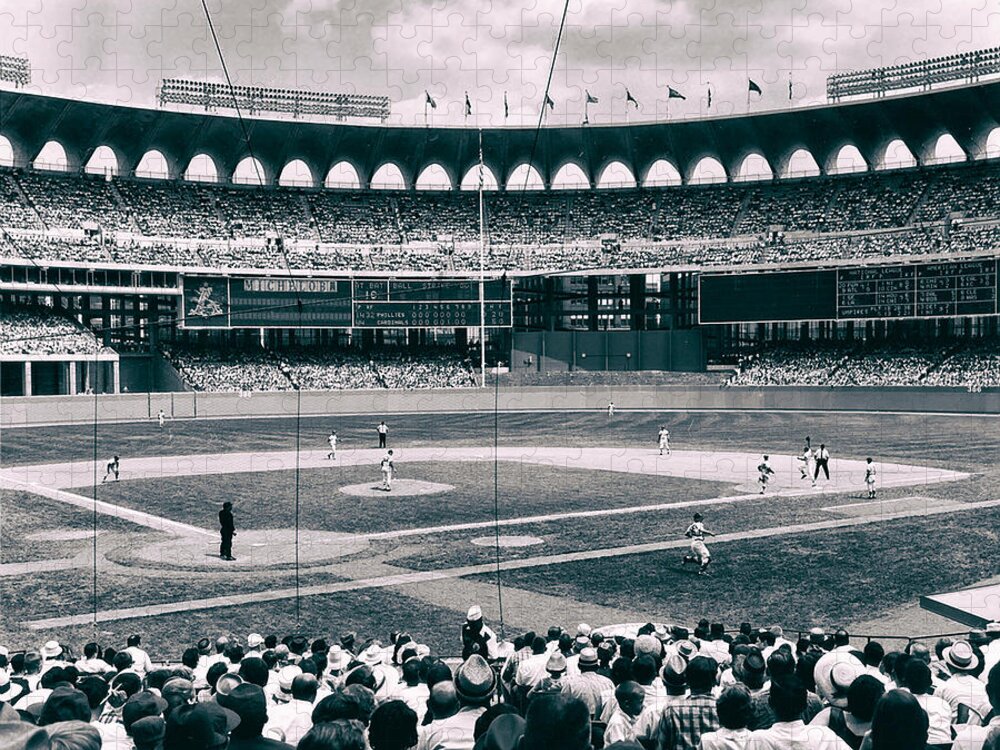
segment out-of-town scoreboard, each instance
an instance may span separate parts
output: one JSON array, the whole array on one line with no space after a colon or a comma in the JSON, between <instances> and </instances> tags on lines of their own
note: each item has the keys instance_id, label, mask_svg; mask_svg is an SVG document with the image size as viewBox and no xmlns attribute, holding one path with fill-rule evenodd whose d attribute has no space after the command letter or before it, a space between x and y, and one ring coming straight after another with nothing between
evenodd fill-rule
<instances>
[{"instance_id":1,"label":"out-of-town scoreboard","mask_svg":"<svg viewBox=\"0 0 1000 750\"><path fill-rule=\"evenodd\" d=\"M266 328L422 328L479 327L482 307L487 327L509 327L513 324L511 283L505 279L489 279L484 284L484 305L480 301L479 279L311 278L253 276L184 276L182 327L190 329Z\"/></svg>"},{"instance_id":2,"label":"out-of-town scoreboard","mask_svg":"<svg viewBox=\"0 0 1000 750\"><path fill-rule=\"evenodd\" d=\"M699 279L699 321L704 324L830 320L898 319L998 315L998 258L899 265L871 265L861 267L778 272L702 274Z\"/></svg>"}]
</instances>

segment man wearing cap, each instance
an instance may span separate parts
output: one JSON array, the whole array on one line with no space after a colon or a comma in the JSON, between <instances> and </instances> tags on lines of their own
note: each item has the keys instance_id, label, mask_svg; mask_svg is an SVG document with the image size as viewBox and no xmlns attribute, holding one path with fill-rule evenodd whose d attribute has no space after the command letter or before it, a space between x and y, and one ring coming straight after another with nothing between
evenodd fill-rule
<instances>
[{"instance_id":1,"label":"man wearing cap","mask_svg":"<svg viewBox=\"0 0 1000 750\"><path fill-rule=\"evenodd\" d=\"M132 738L132 741L136 741L135 734L136 724L143 719L151 717L161 718L168 705L166 700L148 691L142 691L132 696L122 708L122 724L127 738ZM128 746L128 740L122 741L116 739L114 743L109 743L109 737L102 732L102 740L105 748L124 748ZM103 725L97 724L99 730L112 725ZM139 730L140 735L144 732L141 726Z\"/></svg>"},{"instance_id":2,"label":"man wearing cap","mask_svg":"<svg viewBox=\"0 0 1000 750\"><path fill-rule=\"evenodd\" d=\"M240 720L237 714L213 702L207 702L194 705L185 705L172 712L167 720L164 743L164 750L215 750L228 747L230 732L239 725Z\"/></svg>"},{"instance_id":3,"label":"man wearing cap","mask_svg":"<svg viewBox=\"0 0 1000 750\"><path fill-rule=\"evenodd\" d=\"M466 659L474 653L478 653L489 660L495 659L498 646L498 639L494 632L484 624L482 611L479 605L474 605L468 610L466 622L462 624L461 633L463 648L463 659Z\"/></svg>"},{"instance_id":4,"label":"man wearing cap","mask_svg":"<svg viewBox=\"0 0 1000 750\"><path fill-rule=\"evenodd\" d=\"M580 651L577 661L577 674L569 675L564 681L562 692L582 700L589 708L592 718L599 718L602 714L606 704L614 702L614 693L615 687L613 681L597 673L600 666L597 650L589 646Z\"/></svg>"},{"instance_id":5,"label":"man wearing cap","mask_svg":"<svg viewBox=\"0 0 1000 750\"><path fill-rule=\"evenodd\" d=\"M979 725L991 711L990 704L984 684L972 674L978 667L981 660L968 641L960 640L943 650L943 660L951 676L944 683L935 694L949 703L952 708L952 724L974 723Z\"/></svg>"},{"instance_id":6,"label":"man wearing cap","mask_svg":"<svg viewBox=\"0 0 1000 750\"><path fill-rule=\"evenodd\" d=\"M421 729L416 750L472 750L475 742L474 732L476 721L484 712L493 699L497 684L497 676L481 654L473 654L457 669L454 679L454 687L460 706L458 712L447 718L434 721Z\"/></svg>"},{"instance_id":7,"label":"man wearing cap","mask_svg":"<svg viewBox=\"0 0 1000 750\"><path fill-rule=\"evenodd\" d=\"M268 720L268 713L266 699L262 690L257 684L244 683L237 686L227 695L218 695L219 705L235 713L239 718L239 724L231 730L229 750L291 750L293 746L281 741L263 736L262 731Z\"/></svg>"}]
</instances>

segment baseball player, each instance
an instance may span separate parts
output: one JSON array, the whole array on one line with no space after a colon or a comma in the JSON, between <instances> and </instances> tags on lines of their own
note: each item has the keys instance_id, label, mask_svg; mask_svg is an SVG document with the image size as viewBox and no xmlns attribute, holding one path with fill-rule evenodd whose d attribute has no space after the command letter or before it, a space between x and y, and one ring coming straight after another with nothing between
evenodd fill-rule
<instances>
[{"instance_id":1,"label":"baseball player","mask_svg":"<svg viewBox=\"0 0 1000 750\"><path fill-rule=\"evenodd\" d=\"M703 524L703 515L695 512L693 521L686 529L685 536L691 539L690 552L683 557L683 564L694 563L699 565L699 575L706 575L708 567L711 561L711 555L704 541L704 536L716 536L713 532L708 531Z\"/></svg>"},{"instance_id":2,"label":"baseball player","mask_svg":"<svg viewBox=\"0 0 1000 750\"><path fill-rule=\"evenodd\" d=\"M774 470L769 466L769 456L765 454L762 458L762 462L756 466L759 474L758 483L760 486L760 494L764 494L771 476L775 474Z\"/></svg>"}]
</instances>

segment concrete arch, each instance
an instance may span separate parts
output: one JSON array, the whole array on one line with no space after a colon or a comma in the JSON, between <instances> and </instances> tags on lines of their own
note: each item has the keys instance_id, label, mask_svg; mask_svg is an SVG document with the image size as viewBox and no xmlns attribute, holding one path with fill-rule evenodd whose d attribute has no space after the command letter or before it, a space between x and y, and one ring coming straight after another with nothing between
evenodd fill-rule
<instances>
[{"instance_id":1,"label":"concrete arch","mask_svg":"<svg viewBox=\"0 0 1000 750\"><path fill-rule=\"evenodd\" d=\"M674 163L666 159L660 158L652 162L644 171L641 183L643 187L663 186L672 185L681 185L683 182L683 177L678 168Z\"/></svg>"},{"instance_id":2,"label":"concrete arch","mask_svg":"<svg viewBox=\"0 0 1000 750\"><path fill-rule=\"evenodd\" d=\"M983 149L984 158L995 158L1000 157L1000 125L990 130L985 139Z\"/></svg>"},{"instance_id":3,"label":"concrete arch","mask_svg":"<svg viewBox=\"0 0 1000 750\"><path fill-rule=\"evenodd\" d=\"M205 182L209 182L214 183L219 182L219 174L218 165L214 158L210 155L205 153L198 153L190 159L184 171L183 179L188 181Z\"/></svg>"},{"instance_id":4,"label":"concrete arch","mask_svg":"<svg viewBox=\"0 0 1000 750\"><path fill-rule=\"evenodd\" d=\"M568 189L575 190L592 188L593 184L592 180L578 163L572 161L568 161L560 166L553 175L549 185L550 189Z\"/></svg>"},{"instance_id":5,"label":"concrete arch","mask_svg":"<svg viewBox=\"0 0 1000 750\"><path fill-rule=\"evenodd\" d=\"M102 144L92 151L84 167L84 171L93 174L106 174L119 175L122 171L122 157L110 146Z\"/></svg>"},{"instance_id":6,"label":"concrete arch","mask_svg":"<svg viewBox=\"0 0 1000 750\"><path fill-rule=\"evenodd\" d=\"M260 159L253 156L248 155L240 159L232 171L229 181L235 184L258 185L262 186L271 185L273 181L272 176L264 164Z\"/></svg>"},{"instance_id":7,"label":"concrete arch","mask_svg":"<svg viewBox=\"0 0 1000 750\"><path fill-rule=\"evenodd\" d=\"M278 177L277 184L284 186L311 187L316 187L315 175L309 165L303 159L293 159L285 164Z\"/></svg>"},{"instance_id":8,"label":"concrete arch","mask_svg":"<svg viewBox=\"0 0 1000 750\"><path fill-rule=\"evenodd\" d=\"M847 142L835 149L829 154L825 168L827 174L840 174L870 171L872 167L871 163L867 160L856 144Z\"/></svg>"},{"instance_id":9,"label":"concrete arch","mask_svg":"<svg viewBox=\"0 0 1000 750\"><path fill-rule=\"evenodd\" d=\"M0 135L0 166L4 166L11 167L16 165L16 154L12 142L6 136Z\"/></svg>"},{"instance_id":10,"label":"concrete arch","mask_svg":"<svg viewBox=\"0 0 1000 750\"><path fill-rule=\"evenodd\" d=\"M328 169L324 178L323 186L329 188L359 188L368 186L362 184L358 167L348 160L340 160Z\"/></svg>"},{"instance_id":11,"label":"concrete arch","mask_svg":"<svg viewBox=\"0 0 1000 750\"><path fill-rule=\"evenodd\" d=\"M70 154L60 141L52 139L45 143L32 160L32 166L37 169L43 169L55 171L76 171L79 167L79 163L71 161Z\"/></svg>"},{"instance_id":12,"label":"concrete arch","mask_svg":"<svg viewBox=\"0 0 1000 750\"><path fill-rule=\"evenodd\" d=\"M421 169L414 183L414 188L418 190L453 190L455 186L454 180L449 172L444 166L436 162L427 165Z\"/></svg>"},{"instance_id":13,"label":"concrete arch","mask_svg":"<svg viewBox=\"0 0 1000 750\"><path fill-rule=\"evenodd\" d=\"M823 173L822 167L810 149L803 146L799 146L782 156L774 166L776 173L781 179L813 176L817 176Z\"/></svg>"},{"instance_id":14,"label":"concrete arch","mask_svg":"<svg viewBox=\"0 0 1000 750\"><path fill-rule=\"evenodd\" d=\"M968 154L951 133L946 132L941 134L936 140L934 147L934 153L933 160L938 163L968 161Z\"/></svg>"},{"instance_id":15,"label":"concrete arch","mask_svg":"<svg viewBox=\"0 0 1000 750\"><path fill-rule=\"evenodd\" d=\"M751 152L744 157L738 166L734 171L734 180L747 182L750 181L761 181L772 180L775 175L774 171L770 163L764 155L757 152Z\"/></svg>"},{"instance_id":16,"label":"concrete arch","mask_svg":"<svg viewBox=\"0 0 1000 750\"><path fill-rule=\"evenodd\" d=\"M901 138L896 138L889 142L881 153L880 160L876 163L875 168L881 170L890 169L909 168L917 165L917 160L907 144Z\"/></svg>"},{"instance_id":17,"label":"concrete arch","mask_svg":"<svg viewBox=\"0 0 1000 750\"><path fill-rule=\"evenodd\" d=\"M633 170L626 164L619 160L613 160L603 166L595 183L596 189L621 187L634 188L637 184L637 180Z\"/></svg>"},{"instance_id":18,"label":"concrete arch","mask_svg":"<svg viewBox=\"0 0 1000 750\"><path fill-rule=\"evenodd\" d=\"M709 184L724 183L732 179L722 162L717 156L706 154L692 160L686 169L685 182L689 184Z\"/></svg>"},{"instance_id":19,"label":"concrete arch","mask_svg":"<svg viewBox=\"0 0 1000 750\"><path fill-rule=\"evenodd\" d=\"M468 191L478 190L479 182L479 164L469 168L459 185L459 189ZM484 190L495 191L501 189L495 173L489 166L484 164L483 167L483 184Z\"/></svg>"},{"instance_id":20,"label":"concrete arch","mask_svg":"<svg viewBox=\"0 0 1000 750\"><path fill-rule=\"evenodd\" d=\"M402 167L394 162L384 162L374 170L368 182L368 187L375 189L401 190L409 188L409 183Z\"/></svg>"},{"instance_id":21,"label":"concrete arch","mask_svg":"<svg viewBox=\"0 0 1000 750\"><path fill-rule=\"evenodd\" d=\"M176 162L172 163L159 149L148 149L137 162L134 172L135 176L157 179L175 179L179 176L176 171Z\"/></svg>"},{"instance_id":22,"label":"concrete arch","mask_svg":"<svg viewBox=\"0 0 1000 750\"><path fill-rule=\"evenodd\" d=\"M526 162L521 162L512 169L505 181L506 191L539 190L544 190L546 186L541 174L537 168Z\"/></svg>"}]
</instances>

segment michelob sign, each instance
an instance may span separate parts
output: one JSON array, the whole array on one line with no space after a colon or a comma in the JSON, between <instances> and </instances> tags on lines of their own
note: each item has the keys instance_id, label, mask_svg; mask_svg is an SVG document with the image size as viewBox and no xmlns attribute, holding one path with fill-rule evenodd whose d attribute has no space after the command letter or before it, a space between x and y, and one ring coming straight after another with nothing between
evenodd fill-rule
<instances>
[{"instance_id":1,"label":"michelob sign","mask_svg":"<svg viewBox=\"0 0 1000 750\"><path fill-rule=\"evenodd\" d=\"M224 278L184 277L184 328L229 328L350 327L352 320L352 283L346 279L271 277L226 277Z\"/></svg>"}]
</instances>

